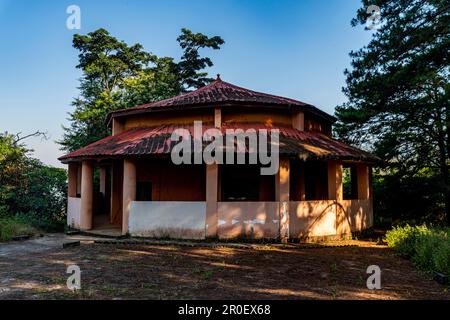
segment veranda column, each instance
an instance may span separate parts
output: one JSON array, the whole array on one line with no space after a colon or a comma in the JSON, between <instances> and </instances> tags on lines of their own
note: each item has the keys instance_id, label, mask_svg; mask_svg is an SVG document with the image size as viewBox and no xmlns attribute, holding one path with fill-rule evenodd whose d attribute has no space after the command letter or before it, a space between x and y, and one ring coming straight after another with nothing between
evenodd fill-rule
<instances>
[{"instance_id":1,"label":"veranda column","mask_svg":"<svg viewBox=\"0 0 450 320\"><path fill-rule=\"evenodd\" d=\"M102 214L107 213L107 210L108 206L106 202L106 175L107 177L106 171L106 167L102 166L100 167L99 168L99 191L101 196L99 204L98 209L101 213Z\"/></svg>"},{"instance_id":2,"label":"veranda column","mask_svg":"<svg viewBox=\"0 0 450 320\"><path fill-rule=\"evenodd\" d=\"M342 202L343 200L343 167L342 163L337 163L336 166L336 199L338 202Z\"/></svg>"},{"instance_id":3,"label":"veranda column","mask_svg":"<svg viewBox=\"0 0 450 320\"><path fill-rule=\"evenodd\" d=\"M122 191L123 185L123 162L116 161L112 163L110 168L111 184L111 189L110 194L111 192L110 213L110 223L118 225L122 225L122 213L123 207L122 203L123 199L123 195Z\"/></svg>"},{"instance_id":4,"label":"veranda column","mask_svg":"<svg viewBox=\"0 0 450 320\"><path fill-rule=\"evenodd\" d=\"M78 193L81 197L81 188L82 172L82 164L78 164L77 169L77 187L76 192L78 196Z\"/></svg>"},{"instance_id":5,"label":"veranda column","mask_svg":"<svg viewBox=\"0 0 450 320\"><path fill-rule=\"evenodd\" d=\"M290 182L290 163L289 159L280 159L279 171L276 176L276 197L279 202L279 227L280 239L282 243L287 243L289 236L289 218Z\"/></svg>"},{"instance_id":6,"label":"veranda column","mask_svg":"<svg viewBox=\"0 0 450 320\"><path fill-rule=\"evenodd\" d=\"M363 210L363 215L361 220L358 226L361 230L367 228L372 225L373 214L369 198L370 193L369 180L369 166L365 164L357 164L357 173L358 195L358 199L367 201L361 201L360 205Z\"/></svg>"},{"instance_id":7,"label":"veranda column","mask_svg":"<svg viewBox=\"0 0 450 320\"><path fill-rule=\"evenodd\" d=\"M348 226L346 217L347 213L345 211L342 206L343 196L343 182L342 178L343 172L343 168L342 163L337 162L331 159L328 163L328 199L335 201L335 211L336 215L335 222L335 226L336 234L340 235L345 233L350 232L350 229L347 230L347 225Z\"/></svg>"},{"instance_id":8,"label":"veranda column","mask_svg":"<svg viewBox=\"0 0 450 320\"><path fill-rule=\"evenodd\" d=\"M82 161L81 178L81 205L80 228L83 230L88 230L92 229L92 224L93 202L93 166L91 162L87 161Z\"/></svg>"},{"instance_id":9,"label":"veranda column","mask_svg":"<svg viewBox=\"0 0 450 320\"><path fill-rule=\"evenodd\" d=\"M78 163L74 162L70 162L68 165L68 197L76 197L77 193L78 167Z\"/></svg>"},{"instance_id":10,"label":"veranda column","mask_svg":"<svg viewBox=\"0 0 450 320\"><path fill-rule=\"evenodd\" d=\"M206 166L206 237L217 237L218 215L218 211L217 213L218 205L218 171L219 169L218 164L211 164Z\"/></svg>"},{"instance_id":11,"label":"veranda column","mask_svg":"<svg viewBox=\"0 0 450 320\"><path fill-rule=\"evenodd\" d=\"M363 200L367 200L369 197L369 167L365 164L358 164L357 167L357 173L358 193L358 199Z\"/></svg>"},{"instance_id":12,"label":"veranda column","mask_svg":"<svg viewBox=\"0 0 450 320\"><path fill-rule=\"evenodd\" d=\"M306 162L302 161L300 163L299 174L299 178L298 176L299 182L299 187L300 199L301 201L305 201L306 199L305 178L305 163Z\"/></svg>"},{"instance_id":13,"label":"veranda column","mask_svg":"<svg viewBox=\"0 0 450 320\"><path fill-rule=\"evenodd\" d=\"M341 202L343 199L343 188L342 173L343 169L342 164L337 162L331 159L328 163L328 200L337 200L337 202Z\"/></svg>"},{"instance_id":14,"label":"veranda column","mask_svg":"<svg viewBox=\"0 0 450 320\"><path fill-rule=\"evenodd\" d=\"M123 208L122 213L123 211L122 222L122 234L127 234L129 230L128 229L129 225L128 225L131 206L132 201L135 201L136 197L136 166L134 161L132 160L125 159L123 169L124 170L123 177Z\"/></svg>"}]
</instances>

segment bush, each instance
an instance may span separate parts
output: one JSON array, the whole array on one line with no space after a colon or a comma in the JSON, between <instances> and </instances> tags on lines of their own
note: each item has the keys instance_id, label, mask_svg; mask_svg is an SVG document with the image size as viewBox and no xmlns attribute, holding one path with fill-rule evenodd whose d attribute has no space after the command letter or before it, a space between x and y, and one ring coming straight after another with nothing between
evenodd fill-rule
<instances>
[{"instance_id":1,"label":"bush","mask_svg":"<svg viewBox=\"0 0 450 320\"><path fill-rule=\"evenodd\" d=\"M0 218L0 241L6 241L10 240L15 236L29 234L34 234L39 233L37 229L29 225L22 216L15 216L13 217L8 217Z\"/></svg>"},{"instance_id":2,"label":"bush","mask_svg":"<svg viewBox=\"0 0 450 320\"><path fill-rule=\"evenodd\" d=\"M416 253L417 247L417 242L421 239L426 235L430 233L430 230L425 226L416 226L414 227L407 225L403 227L395 227L391 230L386 233L386 240L389 246L395 248L396 250L409 257Z\"/></svg>"},{"instance_id":3,"label":"bush","mask_svg":"<svg viewBox=\"0 0 450 320\"><path fill-rule=\"evenodd\" d=\"M66 191L67 187L67 175L65 169L53 168L37 163L26 173L27 188L23 188L16 193L15 202L12 208L13 212L21 213L31 225L49 232L63 231L66 219L66 207L67 195Z\"/></svg>"},{"instance_id":4,"label":"bush","mask_svg":"<svg viewBox=\"0 0 450 320\"><path fill-rule=\"evenodd\" d=\"M440 243L442 240L440 237L434 234L432 234L425 237L419 238L417 239L417 243L415 249L415 253L413 252L411 259L414 264L421 270L432 271L437 269L434 268L433 257L435 248L438 248Z\"/></svg>"},{"instance_id":5,"label":"bush","mask_svg":"<svg viewBox=\"0 0 450 320\"><path fill-rule=\"evenodd\" d=\"M395 227L386 233L386 239L388 246L393 248L397 251L409 257L414 264L420 269L428 272L437 271L446 274L450 276L450 234L449 229L430 228L426 226L411 226L407 225L403 227Z\"/></svg>"},{"instance_id":6,"label":"bush","mask_svg":"<svg viewBox=\"0 0 450 320\"><path fill-rule=\"evenodd\" d=\"M60 231L64 230L66 210L67 175L64 169L50 167L45 165L38 160L30 157L28 153L31 152L21 143L22 139L17 135L13 135L6 133L0 133L0 219L7 219L11 217L12 221L25 220L27 225L31 225L40 229L47 231ZM4 229L9 228L10 224L5 224L7 220L3 220Z\"/></svg>"},{"instance_id":7,"label":"bush","mask_svg":"<svg viewBox=\"0 0 450 320\"><path fill-rule=\"evenodd\" d=\"M433 260L433 264L436 271L446 274L450 277L450 243L447 238L447 242L442 242L433 252L432 258Z\"/></svg>"}]
</instances>

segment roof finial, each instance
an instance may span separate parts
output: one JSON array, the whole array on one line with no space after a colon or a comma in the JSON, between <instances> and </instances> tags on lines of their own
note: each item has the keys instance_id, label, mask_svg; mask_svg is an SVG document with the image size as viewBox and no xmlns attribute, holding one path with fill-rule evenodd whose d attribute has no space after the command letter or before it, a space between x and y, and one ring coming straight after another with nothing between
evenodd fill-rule
<instances>
[{"instance_id":1,"label":"roof finial","mask_svg":"<svg viewBox=\"0 0 450 320\"><path fill-rule=\"evenodd\" d=\"M215 80L221 80L220 75L221 74L217 74L217 79Z\"/></svg>"}]
</instances>

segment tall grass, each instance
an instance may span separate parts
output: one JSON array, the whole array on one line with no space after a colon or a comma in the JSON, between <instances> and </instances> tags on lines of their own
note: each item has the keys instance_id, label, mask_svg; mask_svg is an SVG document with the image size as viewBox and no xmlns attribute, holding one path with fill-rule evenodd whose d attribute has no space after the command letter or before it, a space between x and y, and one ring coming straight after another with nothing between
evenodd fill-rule
<instances>
[{"instance_id":1,"label":"tall grass","mask_svg":"<svg viewBox=\"0 0 450 320\"><path fill-rule=\"evenodd\" d=\"M450 276L450 228L435 228L424 225L420 226L411 226L407 225L402 227L395 227L386 233L386 239L388 246L393 248L397 251L406 256L420 269L427 272L436 271Z\"/></svg>"},{"instance_id":2,"label":"tall grass","mask_svg":"<svg viewBox=\"0 0 450 320\"><path fill-rule=\"evenodd\" d=\"M18 215L10 217L0 217L0 241L7 241L11 240L15 236L30 234L34 234L38 233L38 230L25 221L24 217Z\"/></svg>"}]
</instances>

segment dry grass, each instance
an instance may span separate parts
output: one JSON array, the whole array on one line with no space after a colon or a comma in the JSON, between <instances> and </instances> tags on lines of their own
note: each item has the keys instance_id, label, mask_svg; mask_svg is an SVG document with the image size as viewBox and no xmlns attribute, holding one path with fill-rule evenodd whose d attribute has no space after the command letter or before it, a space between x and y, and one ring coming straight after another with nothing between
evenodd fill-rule
<instances>
[{"instance_id":1,"label":"dry grass","mask_svg":"<svg viewBox=\"0 0 450 320\"><path fill-rule=\"evenodd\" d=\"M18 255L13 258L0 257L0 277L4 291L0 293L0 299L210 299L450 299L447 289L415 271L410 262L399 257L387 247L359 241L345 241L346 247L302 248L261 246L256 250L227 247L184 247L173 245L121 245L83 244L79 247L60 249L29 255ZM78 264L82 271L82 291L72 292L65 287L67 276L66 269L69 264ZM382 268L382 290L370 290L366 288L366 268L374 263Z\"/></svg>"}]
</instances>

